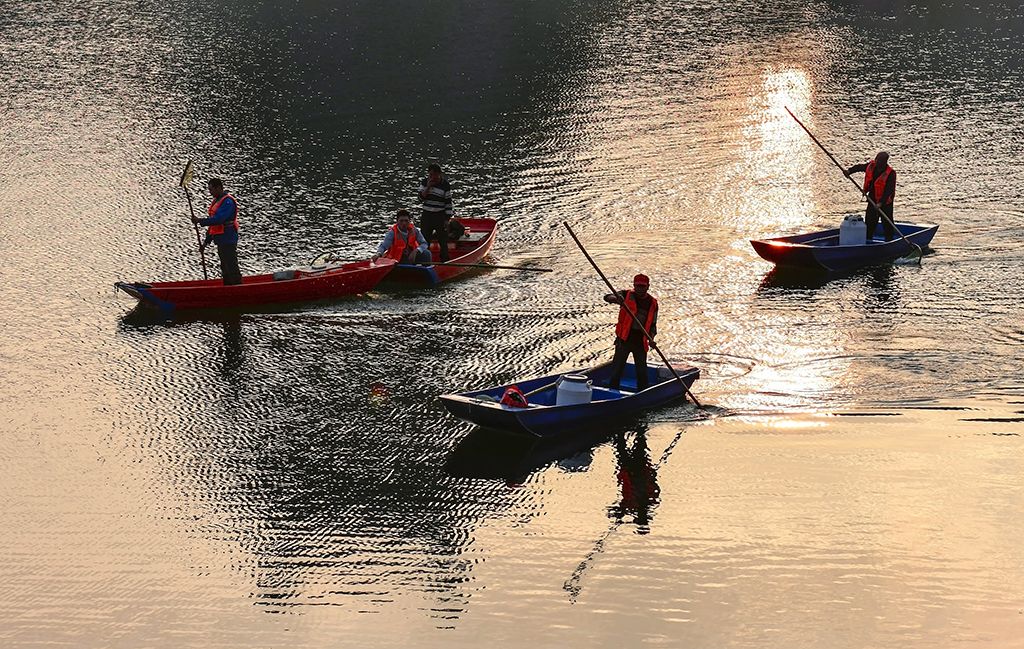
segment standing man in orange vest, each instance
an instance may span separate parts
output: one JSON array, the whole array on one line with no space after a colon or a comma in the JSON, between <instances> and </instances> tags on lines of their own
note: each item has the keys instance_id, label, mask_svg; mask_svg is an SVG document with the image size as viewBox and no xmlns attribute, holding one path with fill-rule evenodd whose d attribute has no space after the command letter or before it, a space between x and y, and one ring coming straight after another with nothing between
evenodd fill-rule
<instances>
[{"instance_id":1,"label":"standing man in orange vest","mask_svg":"<svg viewBox=\"0 0 1024 649\"><path fill-rule=\"evenodd\" d=\"M649 384L647 373L647 352L649 348L649 340L630 315L630 312L634 313L652 338L657 334L658 300L647 293L650 281L646 275L638 274L633 278L633 291L625 290L603 296L606 302L620 305L619 315L615 331L616 335L611 379L608 387L618 390L628 357L632 353L637 379L637 391L646 389Z\"/></svg>"},{"instance_id":2,"label":"standing man in orange vest","mask_svg":"<svg viewBox=\"0 0 1024 649\"><path fill-rule=\"evenodd\" d=\"M885 240L890 242L895 234L893 216L893 207L896 184L896 173L888 164L889 154L884 151L879 151L874 159L864 164L855 165L846 170L845 175L849 177L852 173L865 172L863 190L881 209L884 214L880 215L878 211L868 203L865 215L865 223L867 232L866 239L867 244L871 242L880 217L882 222Z\"/></svg>"},{"instance_id":3,"label":"standing man in orange vest","mask_svg":"<svg viewBox=\"0 0 1024 649\"><path fill-rule=\"evenodd\" d=\"M407 210L402 209L397 212L395 225L391 227L379 247L376 254L370 258L374 262L382 256L386 256L396 260L401 264L428 264L433 260L427 241L422 233L411 221L411 215Z\"/></svg>"},{"instance_id":4,"label":"standing man in orange vest","mask_svg":"<svg viewBox=\"0 0 1024 649\"><path fill-rule=\"evenodd\" d=\"M206 240L203 245L204 249L211 240L216 244L221 267L224 285L242 285L242 279L237 256L237 246L239 235L237 202L233 196L225 191L222 179L212 177L208 182L208 191L214 199L208 209L208 218L198 218L193 215L193 222L208 228Z\"/></svg>"}]
</instances>

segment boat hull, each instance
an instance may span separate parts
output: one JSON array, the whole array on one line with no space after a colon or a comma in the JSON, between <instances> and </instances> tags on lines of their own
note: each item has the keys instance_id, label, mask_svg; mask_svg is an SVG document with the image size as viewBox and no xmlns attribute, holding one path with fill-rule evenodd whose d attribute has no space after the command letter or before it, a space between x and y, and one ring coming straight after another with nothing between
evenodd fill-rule
<instances>
[{"instance_id":1,"label":"boat hull","mask_svg":"<svg viewBox=\"0 0 1024 649\"><path fill-rule=\"evenodd\" d=\"M916 248L899 236L888 242L880 238L882 228L878 227L871 243L848 245L839 245L839 229L834 229L761 240L751 240L751 244L758 255L780 267L823 270L828 271L845 271L878 264L887 263L914 252ZM927 247L938 230L938 225L923 224L897 223L897 227L906 239L922 249Z\"/></svg>"},{"instance_id":2,"label":"boat hull","mask_svg":"<svg viewBox=\"0 0 1024 649\"><path fill-rule=\"evenodd\" d=\"M392 259L381 259L374 263L368 260L359 262L327 266L322 269L304 268L269 274L243 277L243 284L224 286L221 279L155 283L121 282L114 283L116 288L138 299L141 305L166 311L202 309L231 309L290 304L332 299L367 292L376 286L396 265Z\"/></svg>"},{"instance_id":3,"label":"boat hull","mask_svg":"<svg viewBox=\"0 0 1024 649\"><path fill-rule=\"evenodd\" d=\"M467 228L468 237L449 243L449 263L472 264L481 262L493 246L497 232L497 223L495 219L484 218L478 219L461 218L457 220ZM431 286L444 282L475 269L471 267L459 266L428 266L405 264L398 264L385 280L386 285ZM430 244L433 261L440 261L439 248L436 242Z\"/></svg>"},{"instance_id":4,"label":"boat hull","mask_svg":"<svg viewBox=\"0 0 1024 649\"><path fill-rule=\"evenodd\" d=\"M611 364L607 363L593 368L584 368L514 383L524 393L539 392L528 397L530 404L527 408L515 408L497 403L510 383L481 390L440 396L441 401L449 412L460 419L488 428L546 437L593 428L679 399L685 395L685 389L666 366L648 365L650 386L642 391L634 392L636 384L634 365L628 363L621 384L622 392L606 388L611 372ZM587 403L567 405L555 405L556 390L554 383L561 375L570 374L587 374L593 380L593 400ZM675 369L687 390L699 376L699 369L691 367L680 367Z\"/></svg>"}]
</instances>

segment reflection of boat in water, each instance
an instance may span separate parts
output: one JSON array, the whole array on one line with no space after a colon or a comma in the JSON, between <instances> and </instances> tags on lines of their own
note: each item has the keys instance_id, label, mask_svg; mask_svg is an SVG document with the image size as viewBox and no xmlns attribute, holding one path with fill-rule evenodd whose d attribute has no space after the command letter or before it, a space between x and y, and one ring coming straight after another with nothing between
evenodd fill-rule
<instances>
[{"instance_id":1,"label":"reflection of boat in water","mask_svg":"<svg viewBox=\"0 0 1024 649\"><path fill-rule=\"evenodd\" d=\"M783 267L774 267L764 275L757 289L758 293L766 292L775 289L803 291L820 289L833 282L842 282L846 280L860 281L866 279L870 286L881 289L889 285L894 275L894 266L886 264L840 272L832 272L821 270Z\"/></svg>"},{"instance_id":2,"label":"reflection of boat in water","mask_svg":"<svg viewBox=\"0 0 1024 649\"><path fill-rule=\"evenodd\" d=\"M140 303L121 317L121 326L134 329L142 329L155 326L167 327L185 323L202 322L214 324L223 324L240 323L252 313L273 313L280 312L282 308L248 309L243 310L233 309L210 309L175 311L177 310L165 311L149 307Z\"/></svg>"},{"instance_id":3,"label":"reflection of boat in water","mask_svg":"<svg viewBox=\"0 0 1024 649\"><path fill-rule=\"evenodd\" d=\"M765 274L758 287L759 292L769 289L816 289L821 288L833 280L854 274L853 272L839 274L819 269L789 268L776 266Z\"/></svg>"},{"instance_id":4,"label":"reflection of boat in water","mask_svg":"<svg viewBox=\"0 0 1024 649\"><path fill-rule=\"evenodd\" d=\"M678 381L669 367L651 364L647 367L649 387L638 391L634 364L627 364L618 390L608 387L611 376L611 362L591 368L586 368L468 392L440 396L446 408L455 416L484 427L536 435L542 437L591 428L604 422L633 415L645 410L667 404L684 396L684 383L687 389L700 375L699 369L691 367L674 368L683 382ZM592 392L584 402L559 404L559 379L574 375L582 375L593 383ZM509 406L499 402L506 390L515 385L530 398L526 407Z\"/></svg>"},{"instance_id":5,"label":"reflection of boat in water","mask_svg":"<svg viewBox=\"0 0 1024 649\"><path fill-rule=\"evenodd\" d=\"M780 267L789 268L814 269L826 271L844 271L877 264L887 263L914 252L915 248L899 236L888 242L880 237L880 228L876 230L870 243L861 242L848 244L840 244L840 228L827 230L749 241L758 255ZM938 226L927 224L896 223L897 227L906 239L923 249L927 247L937 231Z\"/></svg>"},{"instance_id":6,"label":"reflection of boat in water","mask_svg":"<svg viewBox=\"0 0 1024 649\"><path fill-rule=\"evenodd\" d=\"M592 462L594 448L607 441L617 433L615 429L606 429L555 438L540 438L496 430L476 428L458 444L445 463L446 472L455 477L494 479L503 479L510 483L517 484L524 482L531 473L554 462L564 471L574 472L587 470Z\"/></svg>"}]
</instances>

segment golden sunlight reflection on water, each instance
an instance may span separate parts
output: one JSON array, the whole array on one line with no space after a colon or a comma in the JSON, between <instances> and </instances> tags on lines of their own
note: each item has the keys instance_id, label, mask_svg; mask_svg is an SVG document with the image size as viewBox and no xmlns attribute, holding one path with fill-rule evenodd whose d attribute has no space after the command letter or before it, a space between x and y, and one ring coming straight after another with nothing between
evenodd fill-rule
<instances>
[{"instance_id":1,"label":"golden sunlight reflection on water","mask_svg":"<svg viewBox=\"0 0 1024 649\"><path fill-rule=\"evenodd\" d=\"M0 5L0 74L8 83L0 123L1 383L0 506L0 645L15 647L475 647L686 646L698 649L1020 647L1024 636L1024 485L1021 232L1020 108L1024 68L1009 4L974 24L942 3L918 3L894 21L843 2L500 3L446 15L444 3L158 2L38 0ZM304 263L325 248L369 255L396 207L413 205L424 161L438 158L452 177L457 213L500 220L492 261L551 268L545 275L480 270L434 290L376 290L367 296L270 312L207 315L168 323L135 318L110 282L195 277L200 271L187 206L175 181L190 156L203 176L223 174L244 205L242 268L272 270ZM600 299L606 289L567 236L561 223L570 223L617 288L644 271L662 305L657 342L669 357L702 369L694 391L707 409L677 403L586 435L510 441L447 416L436 396L607 361L617 310ZM748 238L833 225L861 206L856 193L785 112L788 105L850 164L891 143L901 180L897 213L941 223L936 249L919 267L881 267L830 278L776 273L750 249Z\"/></svg>"},{"instance_id":2,"label":"golden sunlight reflection on water","mask_svg":"<svg viewBox=\"0 0 1024 649\"><path fill-rule=\"evenodd\" d=\"M808 215L816 211L812 185L802 181L813 166L817 150L785 110L787 106L798 115L809 115L812 99L813 82L810 76L801 68L783 69L766 68L761 71L761 82L757 93L747 99L747 113L741 131L741 140L744 144L743 157L736 162L735 176L744 190L729 203L735 204L738 227L784 231L806 223Z\"/></svg>"}]
</instances>

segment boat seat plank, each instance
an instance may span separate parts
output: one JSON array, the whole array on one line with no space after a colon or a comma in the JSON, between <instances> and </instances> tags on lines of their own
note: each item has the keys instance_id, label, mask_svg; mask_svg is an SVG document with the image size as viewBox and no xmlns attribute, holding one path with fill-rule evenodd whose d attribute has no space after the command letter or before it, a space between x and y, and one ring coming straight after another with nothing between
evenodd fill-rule
<instances>
[{"instance_id":1,"label":"boat seat plank","mask_svg":"<svg viewBox=\"0 0 1024 649\"><path fill-rule=\"evenodd\" d=\"M611 400L619 399L623 397L632 395L633 393L627 390L615 390L597 386L592 387L592 401Z\"/></svg>"},{"instance_id":2,"label":"boat seat plank","mask_svg":"<svg viewBox=\"0 0 1024 649\"><path fill-rule=\"evenodd\" d=\"M474 232L467 233L458 239L454 240L449 239L448 243L449 247L459 244L468 243L478 243L486 239L490 231L472 231ZM434 246L439 244L438 240L435 236L430 239L430 244Z\"/></svg>"}]
</instances>

